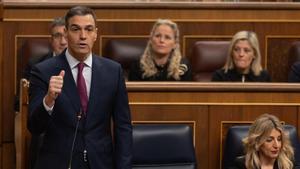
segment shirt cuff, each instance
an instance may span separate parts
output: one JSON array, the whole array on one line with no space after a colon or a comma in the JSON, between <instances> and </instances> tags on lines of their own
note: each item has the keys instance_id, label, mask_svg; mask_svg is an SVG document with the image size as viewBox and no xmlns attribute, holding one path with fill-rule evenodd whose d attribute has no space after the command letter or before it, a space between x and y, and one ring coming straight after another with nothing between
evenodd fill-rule
<instances>
[{"instance_id":1,"label":"shirt cuff","mask_svg":"<svg viewBox=\"0 0 300 169\"><path fill-rule=\"evenodd\" d=\"M43 103L44 107L50 116L52 115L54 105L51 107L47 106L45 102L45 96L43 99Z\"/></svg>"}]
</instances>

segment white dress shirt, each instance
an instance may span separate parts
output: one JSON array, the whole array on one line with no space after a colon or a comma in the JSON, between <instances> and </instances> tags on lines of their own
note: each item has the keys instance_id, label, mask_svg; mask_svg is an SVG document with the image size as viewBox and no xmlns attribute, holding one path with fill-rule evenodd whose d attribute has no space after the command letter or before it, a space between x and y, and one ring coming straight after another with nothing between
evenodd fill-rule
<instances>
[{"instance_id":1,"label":"white dress shirt","mask_svg":"<svg viewBox=\"0 0 300 169\"><path fill-rule=\"evenodd\" d=\"M91 52L84 62L85 64L85 65L82 72L84 77L87 89L87 94L89 99L90 93L91 82L92 72L92 54ZM77 65L78 65L80 61L79 61L69 53L69 50L67 49L65 54L66 56L66 58L72 72L73 78L77 86L77 78L78 70ZM45 97L43 100L43 105L48 112L51 116L54 105L52 107L48 107L45 103Z\"/></svg>"}]
</instances>

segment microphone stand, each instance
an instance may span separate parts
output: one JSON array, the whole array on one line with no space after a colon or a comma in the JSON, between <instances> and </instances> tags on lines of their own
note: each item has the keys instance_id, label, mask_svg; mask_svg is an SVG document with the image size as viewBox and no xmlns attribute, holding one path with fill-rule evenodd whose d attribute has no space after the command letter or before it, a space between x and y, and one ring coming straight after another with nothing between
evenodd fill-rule
<instances>
[{"instance_id":1,"label":"microphone stand","mask_svg":"<svg viewBox=\"0 0 300 169\"><path fill-rule=\"evenodd\" d=\"M77 135L79 124L80 121L82 116L82 111L80 111L77 116L77 120L76 125L74 136L72 143L72 145L70 153L70 158L68 166L68 169L71 169L72 165L72 159L75 143L75 142Z\"/></svg>"}]
</instances>

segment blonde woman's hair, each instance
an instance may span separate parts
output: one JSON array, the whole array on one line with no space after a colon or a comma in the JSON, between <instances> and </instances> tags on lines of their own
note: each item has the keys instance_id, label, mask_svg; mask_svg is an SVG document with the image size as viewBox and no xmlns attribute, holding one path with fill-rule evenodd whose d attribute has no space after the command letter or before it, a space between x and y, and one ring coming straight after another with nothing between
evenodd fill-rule
<instances>
[{"instance_id":1,"label":"blonde woman's hair","mask_svg":"<svg viewBox=\"0 0 300 169\"><path fill-rule=\"evenodd\" d=\"M256 119L250 128L249 131L248 135L243 141L245 147L246 155L246 164L245 164L247 169L253 169L260 168L261 164L260 160L259 155L260 148L267 139L269 136L272 130L275 129L281 133L282 145L277 158L277 161L279 169L292 169L293 167L293 163L292 161L294 157L294 152L287 134L284 130L282 125L277 117L273 115L267 114L263 114Z\"/></svg>"},{"instance_id":2,"label":"blonde woman's hair","mask_svg":"<svg viewBox=\"0 0 300 169\"><path fill-rule=\"evenodd\" d=\"M177 24L171 21L172 20L162 19L158 19L154 25L150 34L150 38L147 45L145 50L141 58L140 63L141 68L143 71L143 78L148 77L155 75L158 71L155 65L154 60L154 54L150 40L154 35L156 29L161 25L166 25L168 26L174 31L175 47L171 52L169 57L168 76L168 77L172 77L176 80L180 80L180 76L184 74L188 69L187 65L183 64L180 63L182 58L181 51L180 53L179 34L179 30Z\"/></svg>"},{"instance_id":3,"label":"blonde woman's hair","mask_svg":"<svg viewBox=\"0 0 300 169\"><path fill-rule=\"evenodd\" d=\"M236 44L238 42L242 40L247 40L251 46L254 51L254 56L255 56L250 66L252 71L256 76L260 75L261 71L262 71L261 60L261 55L259 47L259 44L256 33L249 31L239 31L241 32L237 32L233 37L230 44L225 65L224 64L225 73L227 73L229 69L234 69L235 67L235 65L233 59L233 51Z\"/></svg>"}]
</instances>

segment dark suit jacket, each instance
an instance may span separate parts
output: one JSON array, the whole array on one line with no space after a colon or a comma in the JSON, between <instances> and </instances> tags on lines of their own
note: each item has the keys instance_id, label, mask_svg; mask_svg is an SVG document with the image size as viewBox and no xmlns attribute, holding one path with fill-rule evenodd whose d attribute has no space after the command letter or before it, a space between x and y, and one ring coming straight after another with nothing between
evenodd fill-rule
<instances>
[{"instance_id":1,"label":"dark suit jacket","mask_svg":"<svg viewBox=\"0 0 300 169\"><path fill-rule=\"evenodd\" d=\"M144 79L143 75L144 71L142 69L140 65L140 61L136 61L138 62L133 62L130 68L128 79L130 81L177 81L172 77L168 77L168 71L169 63L162 67L157 65L155 65L158 72L154 75L150 77L145 77ZM185 64L186 65L188 69L187 70L184 74L180 75L180 80L178 81L192 81L192 72L191 67L189 62L186 58L182 58L181 60L181 64Z\"/></svg>"},{"instance_id":2,"label":"dark suit jacket","mask_svg":"<svg viewBox=\"0 0 300 169\"><path fill-rule=\"evenodd\" d=\"M39 63L45 60L49 59L53 57L53 51L51 50L45 55L41 56L31 57L28 62L23 73L23 77L29 80L30 76L30 72L32 68L34 65Z\"/></svg>"},{"instance_id":3,"label":"dark suit jacket","mask_svg":"<svg viewBox=\"0 0 300 169\"><path fill-rule=\"evenodd\" d=\"M234 164L235 165L229 168L230 169L247 169L245 165L245 156L240 156L236 158ZM274 169L278 169L278 166L277 161L275 165L274 164ZM260 169L260 167L257 167L257 169Z\"/></svg>"},{"instance_id":4,"label":"dark suit jacket","mask_svg":"<svg viewBox=\"0 0 300 169\"><path fill-rule=\"evenodd\" d=\"M87 114L86 118L81 119L74 149L74 156L82 154L85 148L88 152L89 165L91 169L131 169L132 147L132 130L130 114L128 103L127 93L121 67L119 64L105 58L97 56L93 56L91 86ZM38 169L67 169L77 119L77 115L80 110L80 98L68 63L66 59L65 52L60 55L48 60L34 66L31 73L30 88L30 99L29 108L30 114L28 123L28 127L31 132L37 134L45 132L44 140L35 168ZM64 83L62 91L56 100L51 117L45 109L42 103L48 89L48 84L51 76L58 75L61 70L65 70ZM80 168L77 160L72 160L72 169L78 169ZM114 140L112 140L111 129L111 121L113 121L114 129Z\"/></svg>"},{"instance_id":5,"label":"dark suit jacket","mask_svg":"<svg viewBox=\"0 0 300 169\"><path fill-rule=\"evenodd\" d=\"M260 74L260 75L257 76L251 71L247 74L244 75L239 73L236 69L229 69L227 73L225 73L225 69L221 68L223 69L216 70L213 74L212 77L212 81L227 82L242 82L242 76L244 76L245 80L245 82L271 82L271 78L269 74L266 70L262 70Z\"/></svg>"}]
</instances>

